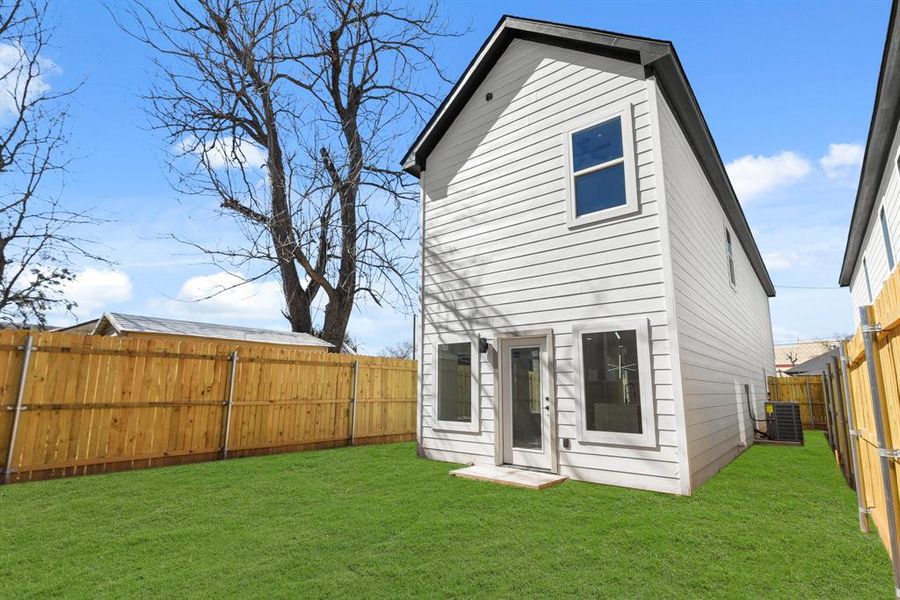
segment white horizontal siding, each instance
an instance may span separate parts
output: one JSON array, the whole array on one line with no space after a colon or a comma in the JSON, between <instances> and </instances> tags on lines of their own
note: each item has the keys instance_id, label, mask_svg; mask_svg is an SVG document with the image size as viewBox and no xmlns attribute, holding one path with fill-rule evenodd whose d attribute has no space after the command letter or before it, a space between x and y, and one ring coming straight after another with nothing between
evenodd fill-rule
<instances>
[{"instance_id":1,"label":"white horizontal siding","mask_svg":"<svg viewBox=\"0 0 900 600\"><path fill-rule=\"evenodd\" d=\"M551 328L554 332L558 435L571 441L571 450L559 449L560 472L577 479L671 492L679 490L679 462L669 333L663 281L655 166L657 161L651 130L650 106L642 69L632 64L517 39L510 45L429 157L422 179L423 195L423 444L426 455L443 460L490 463L494 462L494 355L482 355L480 430L476 433L441 432L433 428L432 348L439 334L471 334L491 338L503 331ZM572 329L574 324L599 318L638 315L651 321L651 353L659 446L650 450L577 442ZM634 130L640 213L571 231L566 220L566 173L563 136L574 123L625 99L635 106Z\"/></svg>"},{"instance_id":2,"label":"white horizontal siding","mask_svg":"<svg viewBox=\"0 0 900 600\"><path fill-rule=\"evenodd\" d=\"M889 231L895 262L900 258L900 173L898 173L898 156L900 156L900 131L895 130L892 151L884 172L874 207L869 220L860 255L851 279L850 290L854 319L859 320L859 307L870 304L862 263L865 257L872 289L872 301L877 297L890 273L880 220L880 210L884 209Z\"/></svg>"},{"instance_id":3,"label":"white horizontal siding","mask_svg":"<svg viewBox=\"0 0 900 600\"><path fill-rule=\"evenodd\" d=\"M700 165L663 96L658 94L666 201L675 303L675 315L688 454L692 487L696 487L737 455L753 438L753 427L743 395L743 384L751 384L755 415L760 415L765 391L765 373L774 374L774 358L768 298L730 224L737 284L733 289L729 280L725 246L726 216Z\"/></svg>"}]
</instances>

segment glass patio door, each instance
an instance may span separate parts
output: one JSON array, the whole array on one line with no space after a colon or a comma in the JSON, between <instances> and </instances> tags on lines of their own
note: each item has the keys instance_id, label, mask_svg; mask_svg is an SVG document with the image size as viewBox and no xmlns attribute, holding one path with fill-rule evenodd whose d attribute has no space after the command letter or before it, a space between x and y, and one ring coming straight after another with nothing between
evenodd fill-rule
<instances>
[{"instance_id":1,"label":"glass patio door","mask_svg":"<svg viewBox=\"0 0 900 600\"><path fill-rule=\"evenodd\" d=\"M510 340L504 344L502 360L503 384L503 405L504 462L513 465L551 470L551 420L548 384L548 367L544 338Z\"/></svg>"}]
</instances>

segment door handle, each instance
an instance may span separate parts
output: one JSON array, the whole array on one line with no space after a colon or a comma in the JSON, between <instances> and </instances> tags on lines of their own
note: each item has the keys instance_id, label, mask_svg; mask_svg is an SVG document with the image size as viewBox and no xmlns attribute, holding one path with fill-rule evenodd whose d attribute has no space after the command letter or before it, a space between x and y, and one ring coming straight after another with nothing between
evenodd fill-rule
<instances>
[{"instance_id":1,"label":"door handle","mask_svg":"<svg viewBox=\"0 0 900 600\"><path fill-rule=\"evenodd\" d=\"M545 404L544 409L548 411L550 410L549 399L549 397L545 397L545 402L547 402L547 404Z\"/></svg>"}]
</instances>

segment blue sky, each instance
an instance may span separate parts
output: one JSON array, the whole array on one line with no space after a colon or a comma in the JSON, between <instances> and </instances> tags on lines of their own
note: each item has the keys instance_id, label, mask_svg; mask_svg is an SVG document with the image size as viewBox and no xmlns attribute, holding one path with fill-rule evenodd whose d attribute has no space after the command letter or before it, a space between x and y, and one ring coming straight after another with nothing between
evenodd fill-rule
<instances>
[{"instance_id":1,"label":"blue sky","mask_svg":"<svg viewBox=\"0 0 900 600\"><path fill-rule=\"evenodd\" d=\"M771 306L776 341L826 336L851 331L850 297L836 283L872 106L890 6L888 2L807 3L543 2L476 2L446 1L444 11L454 29L471 29L464 37L439 41L436 55L450 77L456 79L502 14L547 19L673 41L732 177L779 294ZM85 80L71 106L71 152L76 158L66 179L63 200L72 207L94 207L111 222L91 232L106 245L105 253L118 263L110 270L91 267L69 291L80 303L77 319L109 310L280 328L288 327L279 313L278 282L261 283L201 303L184 300L204 296L222 277L218 270L162 236L171 233L206 241L232 237L230 222L214 217L214 202L176 196L168 182L165 158L168 150L161 134L151 129L140 98L154 75L148 50L121 32L99 2L56 2L52 8L59 27L48 55L62 70L48 82L60 88ZM387 309L364 308L351 320L351 332L370 353L411 335L412 318ZM799 289L791 286L832 286L828 289ZM75 318L58 316L54 322L72 322ZM435 89L449 89L435 79ZM407 147L397 147L398 161Z\"/></svg>"}]
</instances>

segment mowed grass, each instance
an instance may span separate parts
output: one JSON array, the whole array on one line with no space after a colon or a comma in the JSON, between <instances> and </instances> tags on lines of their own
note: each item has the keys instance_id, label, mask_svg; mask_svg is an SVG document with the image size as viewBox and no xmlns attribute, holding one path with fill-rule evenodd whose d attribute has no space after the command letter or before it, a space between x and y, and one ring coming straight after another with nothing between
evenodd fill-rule
<instances>
[{"instance_id":1,"label":"mowed grass","mask_svg":"<svg viewBox=\"0 0 900 600\"><path fill-rule=\"evenodd\" d=\"M416 459L413 444L361 447L264 457L0 487L0 597L205 597L287 598L638 597L891 598L893 593L890 564L877 536L858 532L855 499L835 467L821 433L808 431L805 448L755 446L688 498L573 482L539 492L451 478L448 464Z\"/></svg>"}]
</instances>

